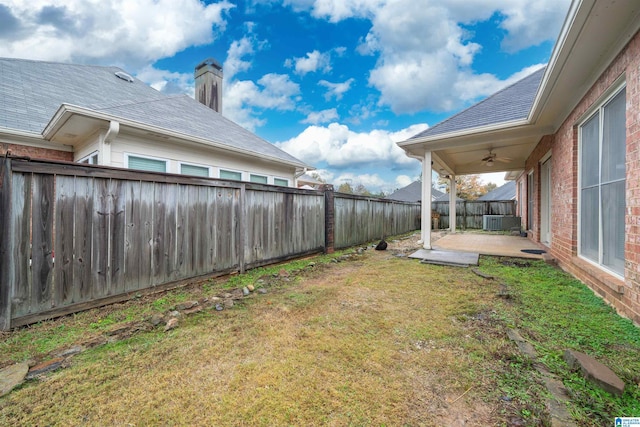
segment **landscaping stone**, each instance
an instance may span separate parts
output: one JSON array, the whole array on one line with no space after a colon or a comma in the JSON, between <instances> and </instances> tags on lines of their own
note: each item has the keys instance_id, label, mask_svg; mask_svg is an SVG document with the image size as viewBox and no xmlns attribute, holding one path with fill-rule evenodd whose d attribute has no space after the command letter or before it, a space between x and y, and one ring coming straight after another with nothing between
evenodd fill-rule
<instances>
[{"instance_id":1,"label":"landscaping stone","mask_svg":"<svg viewBox=\"0 0 640 427\"><path fill-rule=\"evenodd\" d=\"M164 331L166 332L170 330L174 329L178 327L179 320L176 318L174 317L170 319L169 320L165 326Z\"/></svg>"},{"instance_id":2,"label":"landscaping stone","mask_svg":"<svg viewBox=\"0 0 640 427\"><path fill-rule=\"evenodd\" d=\"M55 358L34 366L30 368L28 373L25 379L32 379L38 376L46 373L51 372L60 368L65 360L65 358L61 357Z\"/></svg>"},{"instance_id":3,"label":"landscaping stone","mask_svg":"<svg viewBox=\"0 0 640 427\"><path fill-rule=\"evenodd\" d=\"M520 334L517 330L513 329L507 329L507 334L510 340L516 342L524 342L526 341Z\"/></svg>"},{"instance_id":4,"label":"landscaping stone","mask_svg":"<svg viewBox=\"0 0 640 427\"><path fill-rule=\"evenodd\" d=\"M247 289L251 292L253 292L255 289L254 285L249 284L247 287Z\"/></svg>"},{"instance_id":5,"label":"landscaping stone","mask_svg":"<svg viewBox=\"0 0 640 427\"><path fill-rule=\"evenodd\" d=\"M27 363L20 363L8 366L0 370L0 397L10 393L15 388L23 383L29 370L29 367Z\"/></svg>"},{"instance_id":6,"label":"landscaping stone","mask_svg":"<svg viewBox=\"0 0 640 427\"><path fill-rule=\"evenodd\" d=\"M608 392L619 396L623 394L625 384L612 370L594 358L586 354L573 350L566 350L564 354L564 359L571 369L575 369L580 368L584 378Z\"/></svg>"},{"instance_id":7,"label":"landscaping stone","mask_svg":"<svg viewBox=\"0 0 640 427\"><path fill-rule=\"evenodd\" d=\"M194 314L203 310L203 307L199 305L192 308L184 310L183 313L183 314L188 315Z\"/></svg>"},{"instance_id":8,"label":"landscaping stone","mask_svg":"<svg viewBox=\"0 0 640 427\"><path fill-rule=\"evenodd\" d=\"M190 309L198 305L198 301L189 301L178 304L175 309L181 311L185 310Z\"/></svg>"},{"instance_id":9,"label":"landscaping stone","mask_svg":"<svg viewBox=\"0 0 640 427\"><path fill-rule=\"evenodd\" d=\"M215 306L215 310L217 311L221 311L225 309L224 308L222 304L216 304Z\"/></svg>"},{"instance_id":10,"label":"landscaping stone","mask_svg":"<svg viewBox=\"0 0 640 427\"><path fill-rule=\"evenodd\" d=\"M176 317L176 318L181 316L180 312L173 310L175 311L171 311L169 314L170 317Z\"/></svg>"},{"instance_id":11,"label":"landscaping stone","mask_svg":"<svg viewBox=\"0 0 640 427\"><path fill-rule=\"evenodd\" d=\"M268 293L267 289L263 288L260 288L256 291L261 294L266 294Z\"/></svg>"},{"instance_id":12,"label":"landscaping stone","mask_svg":"<svg viewBox=\"0 0 640 427\"><path fill-rule=\"evenodd\" d=\"M55 354L56 357L60 357L67 358L75 355L80 353L84 351L84 347L80 346L75 346L61 351Z\"/></svg>"},{"instance_id":13,"label":"landscaping stone","mask_svg":"<svg viewBox=\"0 0 640 427\"><path fill-rule=\"evenodd\" d=\"M224 304L224 308L229 309L233 307L234 306L234 302L233 299L225 299L223 303Z\"/></svg>"},{"instance_id":14,"label":"landscaping stone","mask_svg":"<svg viewBox=\"0 0 640 427\"><path fill-rule=\"evenodd\" d=\"M249 289L247 287L243 287L242 290L243 297L244 296L248 296L250 293Z\"/></svg>"},{"instance_id":15,"label":"landscaping stone","mask_svg":"<svg viewBox=\"0 0 640 427\"><path fill-rule=\"evenodd\" d=\"M160 325L158 324L164 323L164 317L162 314L156 313L157 314L153 314L150 320L150 322L154 327Z\"/></svg>"}]
</instances>

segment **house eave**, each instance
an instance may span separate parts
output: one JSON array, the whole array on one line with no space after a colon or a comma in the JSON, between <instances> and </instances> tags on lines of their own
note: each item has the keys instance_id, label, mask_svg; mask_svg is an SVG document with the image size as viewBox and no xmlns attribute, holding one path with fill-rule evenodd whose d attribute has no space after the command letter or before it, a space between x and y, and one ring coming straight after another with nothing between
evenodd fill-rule
<instances>
[{"instance_id":1,"label":"house eave","mask_svg":"<svg viewBox=\"0 0 640 427\"><path fill-rule=\"evenodd\" d=\"M48 140L53 140L60 131L70 119L76 116L89 120L97 120L101 122L101 127L107 128L109 122L113 121L118 122L123 129L126 128L131 131L144 133L147 137L157 137L165 139L169 138L184 142L193 143L231 152L246 156L258 157L263 160L291 167L300 170L306 169L311 170L314 168L301 162L292 162L262 153L258 153L232 146L210 139L201 138L159 127L126 119L113 115L69 104L62 104L58 109L43 131L43 137Z\"/></svg>"},{"instance_id":2,"label":"house eave","mask_svg":"<svg viewBox=\"0 0 640 427\"><path fill-rule=\"evenodd\" d=\"M16 144L35 147L68 152L73 152L74 148L71 146L65 144L61 144L46 140L42 134L35 132L29 132L5 128L0 128L0 143Z\"/></svg>"}]
</instances>

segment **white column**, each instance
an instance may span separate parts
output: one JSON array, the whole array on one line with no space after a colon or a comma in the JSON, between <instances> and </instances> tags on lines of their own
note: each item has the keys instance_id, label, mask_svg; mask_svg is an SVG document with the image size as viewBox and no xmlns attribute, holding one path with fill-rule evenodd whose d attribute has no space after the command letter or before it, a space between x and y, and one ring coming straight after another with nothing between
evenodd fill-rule
<instances>
[{"instance_id":1,"label":"white column","mask_svg":"<svg viewBox=\"0 0 640 427\"><path fill-rule=\"evenodd\" d=\"M422 192L421 215L422 213L421 222L421 241L422 239L424 249L431 249L431 217L432 213L431 208L432 190L432 181L431 152L427 150L422 161Z\"/></svg>"},{"instance_id":2,"label":"white column","mask_svg":"<svg viewBox=\"0 0 640 427\"><path fill-rule=\"evenodd\" d=\"M455 175L450 175L450 205L449 210L450 214L449 218L450 222L450 232L455 234L456 230L456 205L457 191L456 186Z\"/></svg>"}]
</instances>

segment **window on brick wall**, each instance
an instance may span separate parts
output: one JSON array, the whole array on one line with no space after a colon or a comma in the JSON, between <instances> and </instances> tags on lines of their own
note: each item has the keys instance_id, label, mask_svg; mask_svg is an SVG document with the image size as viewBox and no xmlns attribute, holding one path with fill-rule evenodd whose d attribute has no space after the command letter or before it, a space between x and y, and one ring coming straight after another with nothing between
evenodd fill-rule
<instances>
[{"instance_id":1,"label":"window on brick wall","mask_svg":"<svg viewBox=\"0 0 640 427\"><path fill-rule=\"evenodd\" d=\"M608 98L579 126L579 186L580 190L579 209L579 252L581 256L620 275L624 275L624 233L626 204L625 199L626 171L625 161L626 143L626 96L624 86Z\"/></svg>"}]
</instances>

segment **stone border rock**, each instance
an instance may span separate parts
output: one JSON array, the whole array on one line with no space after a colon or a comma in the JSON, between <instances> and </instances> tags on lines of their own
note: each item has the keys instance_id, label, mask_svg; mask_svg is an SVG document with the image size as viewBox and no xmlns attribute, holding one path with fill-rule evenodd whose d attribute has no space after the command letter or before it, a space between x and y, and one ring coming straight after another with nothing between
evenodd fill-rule
<instances>
[{"instance_id":1,"label":"stone border rock","mask_svg":"<svg viewBox=\"0 0 640 427\"><path fill-rule=\"evenodd\" d=\"M571 415L567 409L567 403L570 402L568 391L560 380L556 377L542 364L536 361L537 355L535 350L531 344L526 341L516 329L508 329L507 334L510 340L516 343L522 353L531 359L536 370L541 374L546 387L551 396L547 403L547 408L550 414L552 427L577 427Z\"/></svg>"}]
</instances>

